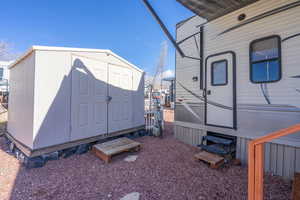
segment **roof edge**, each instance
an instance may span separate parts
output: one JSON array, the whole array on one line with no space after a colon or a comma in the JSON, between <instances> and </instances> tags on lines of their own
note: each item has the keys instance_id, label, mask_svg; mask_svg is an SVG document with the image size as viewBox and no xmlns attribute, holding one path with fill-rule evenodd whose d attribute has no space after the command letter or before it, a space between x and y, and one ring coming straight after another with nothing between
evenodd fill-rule
<instances>
[{"instance_id":1,"label":"roof edge","mask_svg":"<svg viewBox=\"0 0 300 200\"><path fill-rule=\"evenodd\" d=\"M81 52L85 52L106 53L112 55L118 59L133 67L137 70L141 72L145 72L144 71L136 66L125 59L119 56L110 50L106 49L99 49L81 48L63 47L49 46L45 46L33 45L23 54L7 67L10 69L14 67L23 60L27 57L33 52L37 50L44 51L62 51Z\"/></svg>"}]
</instances>

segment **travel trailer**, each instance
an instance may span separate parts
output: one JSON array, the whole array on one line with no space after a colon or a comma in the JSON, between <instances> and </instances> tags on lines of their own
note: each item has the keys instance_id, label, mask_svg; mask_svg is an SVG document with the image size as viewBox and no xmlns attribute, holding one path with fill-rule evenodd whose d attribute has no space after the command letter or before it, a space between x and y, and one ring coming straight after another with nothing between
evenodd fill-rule
<instances>
[{"instance_id":1,"label":"travel trailer","mask_svg":"<svg viewBox=\"0 0 300 200\"><path fill-rule=\"evenodd\" d=\"M38 46L34 46L10 66L10 85L9 112L7 130L7 137L27 156L32 157L60 150L110 137L116 136L144 129L144 72L132 64L108 50L73 48Z\"/></svg>"},{"instance_id":2,"label":"travel trailer","mask_svg":"<svg viewBox=\"0 0 300 200\"><path fill-rule=\"evenodd\" d=\"M235 142L235 157L241 160L244 165L248 160L248 145L249 141L269 134L275 131L300 123L300 1L290 0L249 0L243 1L181 0L176 0L196 14L196 15L178 23L176 27L176 40L171 36L161 20L147 1L144 1L177 50L176 55L176 94L175 117L175 137L187 143L194 145L200 145L203 137L207 135L229 139ZM264 163L265 171L288 178L293 178L295 172L300 172L300 132L279 138L265 144Z\"/></svg>"}]
</instances>

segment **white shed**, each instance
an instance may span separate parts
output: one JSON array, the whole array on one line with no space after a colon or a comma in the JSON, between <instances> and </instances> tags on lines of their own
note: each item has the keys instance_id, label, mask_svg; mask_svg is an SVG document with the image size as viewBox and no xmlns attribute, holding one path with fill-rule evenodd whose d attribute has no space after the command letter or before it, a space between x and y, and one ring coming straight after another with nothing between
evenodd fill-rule
<instances>
[{"instance_id":1,"label":"white shed","mask_svg":"<svg viewBox=\"0 0 300 200\"><path fill-rule=\"evenodd\" d=\"M144 72L132 64L108 50L54 47L34 46L10 66L10 96L9 100L8 135L26 155L37 155L33 153L42 149L45 154L45 149L57 150L88 142L92 142L103 138L123 134L144 128Z\"/></svg>"}]
</instances>

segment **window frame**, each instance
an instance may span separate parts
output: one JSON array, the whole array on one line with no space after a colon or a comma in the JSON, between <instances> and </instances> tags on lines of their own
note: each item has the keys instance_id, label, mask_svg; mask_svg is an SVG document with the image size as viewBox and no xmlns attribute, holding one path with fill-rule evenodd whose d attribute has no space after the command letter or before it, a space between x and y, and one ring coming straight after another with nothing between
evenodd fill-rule
<instances>
[{"instance_id":1,"label":"window frame","mask_svg":"<svg viewBox=\"0 0 300 200\"><path fill-rule=\"evenodd\" d=\"M250 70L249 77L250 81L254 84L268 83L272 83L280 81L282 77L282 65L281 42L281 37L278 35L272 35L270 36L265 37L257 39L256 39L250 42L249 49L249 72ZM252 75L253 70L252 65L255 64L270 61L276 61L274 60L278 60L279 68L279 76L277 80L265 81L254 81ZM278 49L278 56L277 58L273 58L256 61L252 61L253 44L266 40L271 39L273 38L276 38L278 42L277 41Z\"/></svg>"},{"instance_id":2,"label":"window frame","mask_svg":"<svg viewBox=\"0 0 300 200\"><path fill-rule=\"evenodd\" d=\"M211 63L211 79L210 83L211 81L211 86L224 86L228 84L228 60L226 59L221 59L223 60L218 60ZM222 63L220 62L225 62L226 66L226 77L225 81L226 79L225 83L219 84L215 84L213 83L214 77L214 70L213 70L215 62L216 63Z\"/></svg>"}]
</instances>

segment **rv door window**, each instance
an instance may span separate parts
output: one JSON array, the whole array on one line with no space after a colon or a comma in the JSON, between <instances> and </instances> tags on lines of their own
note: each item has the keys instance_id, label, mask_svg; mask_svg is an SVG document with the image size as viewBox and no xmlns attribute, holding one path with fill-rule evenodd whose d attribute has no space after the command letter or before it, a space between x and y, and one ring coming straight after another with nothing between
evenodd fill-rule
<instances>
[{"instance_id":1,"label":"rv door window","mask_svg":"<svg viewBox=\"0 0 300 200\"><path fill-rule=\"evenodd\" d=\"M219 60L221 61L216 61L211 64L212 69L211 70L211 85L216 86L228 85L227 84L228 80L227 73L227 60Z\"/></svg>"},{"instance_id":2,"label":"rv door window","mask_svg":"<svg viewBox=\"0 0 300 200\"><path fill-rule=\"evenodd\" d=\"M257 83L274 82L280 80L281 76L281 51L280 42L281 40L279 36L273 36L264 38L253 41L250 45L250 78L253 83Z\"/></svg>"}]
</instances>

